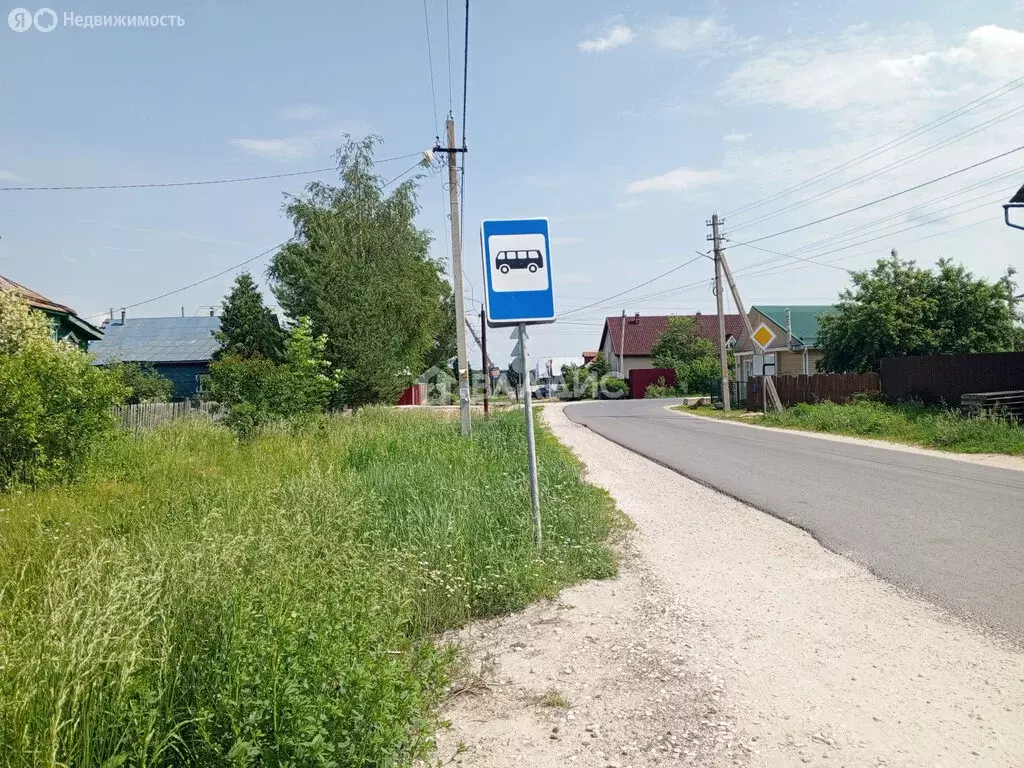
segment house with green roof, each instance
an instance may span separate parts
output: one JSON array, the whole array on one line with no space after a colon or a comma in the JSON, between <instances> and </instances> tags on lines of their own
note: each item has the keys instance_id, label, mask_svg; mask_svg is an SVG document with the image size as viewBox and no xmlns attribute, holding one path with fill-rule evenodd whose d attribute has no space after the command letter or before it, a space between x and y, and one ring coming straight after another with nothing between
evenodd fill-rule
<instances>
[{"instance_id":1,"label":"house with green roof","mask_svg":"<svg viewBox=\"0 0 1024 768\"><path fill-rule=\"evenodd\" d=\"M764 349L765 373L776 375L816 374L816 364L823 356L817 342L820 318L836 311L832 305L756 305L750 308L748 315L755 338ZM736 364L735 378L742 383L755 376L761 375L759 358L754 357L761 351L744 329L734 349Z\"/></svg>"},{"instance_id":2,"label":"house with green roof","mask_svg":"<svg viewBox=\"0 0 1024 768\"><path fill-rule=\"evenodd\" d=\"M103 331L81 317L70 307L58 303L29 288L18 283L0 274L0 291L8 291L17 295L29 305L32 310L40 312L45 315L50 323L52 334L55 339L74 344L84 351L88 351L90 343L103 339Z\"/></svg>"}]
</instances>

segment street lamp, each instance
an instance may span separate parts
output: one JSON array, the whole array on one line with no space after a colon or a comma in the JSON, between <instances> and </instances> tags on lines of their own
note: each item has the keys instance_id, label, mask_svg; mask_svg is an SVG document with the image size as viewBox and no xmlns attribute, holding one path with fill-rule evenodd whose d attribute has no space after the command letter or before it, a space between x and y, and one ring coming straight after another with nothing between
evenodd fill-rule
<instances>
[{"instance_id":1,"label":"street lamp","mask_svg":"<svg viewBox=\"0 0 1024 768\"><path fill-rule=\"evenodd\" d=\"M1024 186L1022 186L1010 200L1008 203L1003 205L1005 222L1009 226L1013 228L1024 230L1024 224L1016 224L1010 221L1009 212L1011 208L1024 208Z\"/></svg>"}]
</instances>

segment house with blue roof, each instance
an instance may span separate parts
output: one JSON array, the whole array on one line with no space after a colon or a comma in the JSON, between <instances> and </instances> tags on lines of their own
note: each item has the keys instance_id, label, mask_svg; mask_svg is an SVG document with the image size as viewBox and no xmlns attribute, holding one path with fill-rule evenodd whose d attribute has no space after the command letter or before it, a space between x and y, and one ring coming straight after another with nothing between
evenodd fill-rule
<instances>
[{"instance_id":1,"label":"house with blue roof","mask_svg":"<svg viewBox=\"0 0 1024 768\"><path fill-rule=\"evenodd\" d=\"M836 307L829 305L755 305L750 308L748 316L754 335L764 342L764 372L770 375L812 375L817 372L816 363L824 357L817 340L821 318L836 311ZM736 364L735 379L741 382L746 382L753 377L761 374L758 360L754 358L758 350L744 328L734 348Z\"/></svg>"},{"instance_id":2,"label":"house with blue roof","mask_svg":"<svg viewBox=\"0 0 1024 768\"><path fill-rule=\"evenodd\" d=\"M94 356L94 365L103 366L119 361L138 363L148 366L174 383L174 400L190 399L200 393L203 379L209 372L210 364L219 345L213 334L220 329L220 318L213 316L187 317L127 318L123 311L120 320L107 321L103 327L103 339L90 345L90 351Z\"/></svg>"}]
</instances>

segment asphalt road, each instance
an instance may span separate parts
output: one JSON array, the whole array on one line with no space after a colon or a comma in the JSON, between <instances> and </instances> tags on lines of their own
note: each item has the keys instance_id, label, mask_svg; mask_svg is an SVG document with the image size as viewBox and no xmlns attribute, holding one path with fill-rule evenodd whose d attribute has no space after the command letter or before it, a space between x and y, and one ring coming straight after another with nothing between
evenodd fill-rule
<instances>
[{"instance_id":1,"label":"asphalt road","mask_svg":"<svg viewBox=\"0 0 1024 768\"><path fill-rule=\"evenodd\" d=\"M566 416L621 445L810 532L821 544L862 564L881 577L917 593L960 616L968 618L1024 642L1024 473L913 453L819 439L794 432L779 432L665 411L666 400L580 403L566 407Z\"/></svg>"}]
</instances>

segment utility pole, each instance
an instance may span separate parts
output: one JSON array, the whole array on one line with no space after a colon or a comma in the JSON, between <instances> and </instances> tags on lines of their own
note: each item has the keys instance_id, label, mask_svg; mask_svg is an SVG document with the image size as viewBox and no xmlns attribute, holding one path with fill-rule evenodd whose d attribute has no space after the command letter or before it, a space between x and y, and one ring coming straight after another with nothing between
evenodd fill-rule
<instances>
[{"instance_id":1,"label":"utility pole","mask_svg":"<svg viewBox=\"0 0 1024 768\"><path fill-rule=\"evenodd\" d=\"M490 377L491 366L488 359L486 341L486 331L485 312L482 308L480 312L481 334L481 338L480 343L482 355L482 364L484 373L483 384L484 389L483 393L484 413L486 417L489 413Z\"/></svg>"},{"instance_id":2,"label":"utility pole","mask_svg":"<svg viewBox=\"0 0 1024 768\"><path fill-rule=\"evenodd\" d=\"M724 411L731 411L731 392L728 367L728 357L726 345L725 318L723 305L724 301L722 281L722 262L724 255L721 242L720 226L721 222L716 211L711 218L712 233L711 238L713 243L715 262L715 290L717 307L721 377L722 382L721 387L723 407Z\"/></svg>"},{"instance_id":3,"label":"utility pole","mask_svg":"<svg viewBox=\"0 0 1024 768\"><path fill-rule=\"evenodd\" d=\"M620 341L619 370L619 377L625 379L624 360L624 343L626 320L626 312L623 308L621 318Z\"/></svg>"},{"instance_id":4,"label":"utility pole","mask_svg":"<svg viewBox=\"0 0 1024 768\"><path fill-rule=\"evenodd\" d=\"M466 321L463 282L462 251L456 153L465 152L465 148L455 148L455 126L453 118L450 114L446 122L448 147L435 147L435 151L442 151L448 153L448 161L452 247L453 286L455 296L456 312L457 359L458 363L461 431L463 436L469 435L471 428L470 403L470 390L466 336Z\"/></svg>"},{"instance_id":5,"label":"utility pole","mask_svg":"<svg viewBox=\"0 0 1024 768\"><path fill-rule=\"evenodd\" d=\"M734 299L737 310L743 320L748 337L755 349L760 349L763 355L765 350L754 337L752 327L724 253L722 251L720 261ZM765 408L767 408L767 400L771 399L773 408L781 412L783 408L772 377L763 374Z\"/></svg>"}]
</instances>

